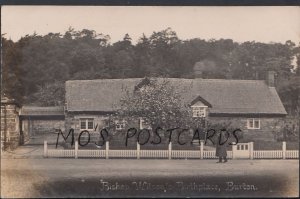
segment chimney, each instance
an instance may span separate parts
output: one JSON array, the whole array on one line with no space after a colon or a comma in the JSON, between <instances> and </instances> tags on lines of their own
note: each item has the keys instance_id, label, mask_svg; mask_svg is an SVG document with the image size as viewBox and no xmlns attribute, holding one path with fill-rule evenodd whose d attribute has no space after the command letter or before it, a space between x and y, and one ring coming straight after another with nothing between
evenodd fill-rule
<instances>
[{"instance_id":1,"label":"chimney","mask_svg":"<svg viewBox=\"0 0 300 199\"><path fill-rule=\"evenodd\" d=\"M269 87L275 87L275 71L267 71L267 73L266 82Z\"/></svg>"},{"instance_id":2,"label":"chimney","mask_svg":"<svg viewBox=\"0 0 300 199\"><path fill-rule=\"evenodd\" d=\"M203 73L203 70L201 65L196 63L193 69L194 74L194 78L202 78L203 76L202 77Z\"/></svg>"},{"instance_id":3,"label":"chimney","mask_svg":"<svg viewBox=\"0 0 300 199\"><path fill-rule=\"evenodd\" d=\"M200 70L196 70L198 71L194 71L194 78L202 78L202 71Z\"/></svg>"}]
</instances>

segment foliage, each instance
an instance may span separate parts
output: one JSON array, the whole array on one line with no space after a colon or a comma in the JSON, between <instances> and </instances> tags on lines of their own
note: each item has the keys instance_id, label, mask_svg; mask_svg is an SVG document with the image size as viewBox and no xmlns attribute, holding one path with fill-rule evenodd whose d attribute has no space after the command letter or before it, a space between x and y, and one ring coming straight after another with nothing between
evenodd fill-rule
<instances>
[{"instance_id":1,"label":"foliage","mask_svg":"<svg viewBox=\"0 0 300 199\"><path fill-rule=\"evenodd\" d=\"M193 70L195 66L203 70L203 78L242 79L265 79L267 70L274 70L277 75L277 89L286 108L290 114L299 115L299 108L300 44L297 45L290 41L283 43L263 43L251 41L237 43L230 39L208 40L197 38L186 40L180 40L175 31L170 28L152 33L149 37L142 35L134 46L130 35L126 34L123 39L111 44L109 35L97 33L93 30L85 29L78 31L71 28L63 34L57 33L50 33L46 35L26 35L16 42L6 39L2 36L2 92L22 103L49 104L59 104L63 97L48 94L49 103L38 96L42 87L56 87L54 80L61 82L72 79L126 78L142 78L147 76L156 77L194 78Z\"/></svg>"},{"instance_id":2,"label":"foliage","mask_svg":"<svg viewBox=\"0 0 300 199\"><path fill-rule=\"evenodd\" d=\"M207 126L206 128L208 132L208 136L212 135L213 132L209 130L211 130L211 129L215 130L215 136L210 139L214 140L214 143L217 143L219 138L219 134L217 134L221 131L225 131L229 134L225 135L228 136L228 143L237 142L241 142L243 138L243 133L244 132L240 131L237 130L241 128L231 124L233 123L229 121L227 122L215 122L207 121ZM236 135L238 140L237 141L233 134L234 130L235 132L235 137Z\"/></svg>"},{"instance_id":3,"label":"foliage","mask_svg":"<svg viewBox=\"0 0 300 199\"><path fill-rule=\"evenodd\" d=\"M195 118L191 117L192 113L190 108L185 107L182 101L181 96L170 83L169 81L165 79L161 82L157 82L159 81L155 79L144 78L138 86L137 84L135 91L131 93L127 91L127 95L122 99L121 103L121 107L117 113L116 117L123 118L127 121L133 121L142 118L149 123L152 129L156 129L158 126L164 129L179 128L193 128L197 127L202 122L202 118Z\"/></svg>"},{"instance_id":4,"label":"foliage","mask_svg":"<svg viewBox=\"0 0 300 199\"><path fill-rule=\"evenodd\" d=\"M18 103L22 103L23 101L24 91L23 89L24 85L22 85L22 76L23 72L21 69L20 65L22 57L22 55L17 45L13 42L2 37L2 59L3 59L2 63L1 86L2 84L1 91L1 96L6 96L15 99Z\"/></svg>"},{"instance_id":5,"label":"foliage","mask_svg":"<svg viewBox=\"0 0 300 199\"><path fill-rule=\"evenodd\" d=\"M63 106L64 104L64 84L63 82L59 82L55 81L52 83L46 83L46 84L42 86L38 86L38 88L37 92L32 95L32 97L31 101L38 101L40 106Z\"/></svg>"},{"instance_id":6,"label":"foliage","mask_svg":"<svg viewBox=\"0 0 300 199\"><path fill-rule=\"evenodd\" d=\"M287 111L293 115L298 116L300 119L300 76L293 75L287 80L283 80L278 88L278 91L284 104Z\"/></svg>"},{"instance_id":7,"label":"foliage","mask_svg":"<svg viewBox=\"0 0 300 199\"><path fill-rule=\"evenodd\" d=\"M275 140L280 141L299 142L300 128L300 122L299 118L286 117L283 121L282 120L279 126L279 124L275 124L272 132L273 132ZM297 120L298 118L298 122Z\"/></svg>"}]
</instances>

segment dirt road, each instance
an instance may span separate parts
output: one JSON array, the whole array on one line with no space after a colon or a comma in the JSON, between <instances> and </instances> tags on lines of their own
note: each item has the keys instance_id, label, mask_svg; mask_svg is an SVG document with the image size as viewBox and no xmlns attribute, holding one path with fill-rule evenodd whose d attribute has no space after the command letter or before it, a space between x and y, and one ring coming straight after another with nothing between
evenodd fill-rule
<instances>
[{"instance_id":1,"label":"dirt road","mask_svg":"<svg viewBox=\"0 0 300 199\"><path fill-rule=\"evenodd\" d=\"M40 156L20 156L12 155L10 156L3 156L1 160L1 197L118 197L134 197L149 196L174 197L178 196L183 197L208 197L215 196L219 197L250 196L260 197L265 196L299 196L299 160L231 160L227 163L217 164L215 160L157 160L143 159L139 160L131 159L59 159L55 158L49 159L45 159Z\"/></svg>"}]
</instances>

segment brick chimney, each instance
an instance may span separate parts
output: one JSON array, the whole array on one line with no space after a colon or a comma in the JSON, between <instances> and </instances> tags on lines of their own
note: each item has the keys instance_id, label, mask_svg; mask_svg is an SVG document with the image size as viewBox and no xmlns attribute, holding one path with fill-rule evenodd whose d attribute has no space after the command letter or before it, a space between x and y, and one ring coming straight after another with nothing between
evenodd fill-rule
<instances>
[{"instance_id":1,"label":"brick chimney","mask_svg":"<svg viewBox=\"0 0 300 199\"><path fill-rule=\"evenodd\" d=\"M201 66L202 65L199 65L196 63L193 69L194 74L194 78L200 78L204 77L202 76L203 74L203 70Z\"/></svg>"},{"instance_id":2,"label":"brick chimney","mask_svg":"<svg viewBox=\"0 0 300 199\"><path fill-rule=\"evenodd\" d=\"M267 73L266 82L269 87L275 87L275 73L276 75L275 71L267 71Z\"/></svg>"},{"instance_id":3,"label":"brick chimney","mask_svg":"<svg viewBox=\"0 0 300 199\"><path fill-rule=\"evenodd\" d=\"M196 70L198 71L194 71L194 78L202 78L202 76L203 72L200 70Z\"/></svg>"}]
</instances>

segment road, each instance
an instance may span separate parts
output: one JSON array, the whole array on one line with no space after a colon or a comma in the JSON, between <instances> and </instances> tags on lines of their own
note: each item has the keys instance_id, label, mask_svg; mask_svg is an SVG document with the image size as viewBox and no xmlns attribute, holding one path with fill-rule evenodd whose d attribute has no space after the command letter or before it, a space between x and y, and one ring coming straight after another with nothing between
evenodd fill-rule
<instances>
[{"instance_id":1,"label":"road","mask_svg":"<svg viewBox=\"0 0 300 199\"><path fill-rule=\"evenodd\" d=\"M239 197L246 196L256 197L269 196L294 197L299 195L299 160L231 160L227 163L216 164L216 160L163 160L143 159L139 160L133 159L83 159L43 158L39 155L17 155L4 153L1 158L1 197L105 197L149 197L153 196L168 197ZM39 150L35 150L35 154L39 154Z\"/></svg>"}]
</instances>

